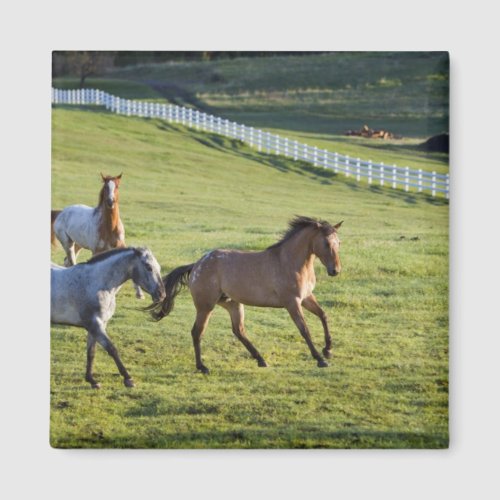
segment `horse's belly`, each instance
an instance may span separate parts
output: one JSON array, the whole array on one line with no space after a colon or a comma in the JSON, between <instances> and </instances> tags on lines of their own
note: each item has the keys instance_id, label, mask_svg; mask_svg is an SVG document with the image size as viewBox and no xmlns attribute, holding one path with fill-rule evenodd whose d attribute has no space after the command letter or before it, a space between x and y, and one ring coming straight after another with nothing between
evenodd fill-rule
<instances>
[{"instance_id":1,"label":"horse's belly","mask_svg":"<svg viewBox=\"0 0 500 500\"><path fill-rule=\"evenodd\" d=\"M223 293L236 302L251 306L264 307L274 307L278 308L284 306L282 301L277 293L272 289L258 285L259 284L242 282L237 284L226 283L226 286L222 286Z\"/></svg>"},{"instance_id":2,"label":"horse's belly","mask_svg":"<svg viewBox=\"0 0 500 500\"><path fill-rule=\"evenodd\" d=\"M81 326L81 319L80 314L76 311L70 308L63 308L51 307L51 323L60 324L65 324L77 326Z\"/></svg>"}]
</instances>

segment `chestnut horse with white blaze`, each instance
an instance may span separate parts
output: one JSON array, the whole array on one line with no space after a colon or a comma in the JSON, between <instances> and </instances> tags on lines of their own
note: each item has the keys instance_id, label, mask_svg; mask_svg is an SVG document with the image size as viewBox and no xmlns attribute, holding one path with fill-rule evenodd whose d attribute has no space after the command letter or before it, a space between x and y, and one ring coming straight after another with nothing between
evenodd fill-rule
<instances>
[{"instance_id":1,"label":"chestnut horse with white blaze","mask_svg":"<svg viewBox=\"0 0 500 500\"><path fill-rule=\"evenodd\" d=\"M67 254L63 264L67 267L75 265L79 251L83 248L91 251L93 255L113 249L125 247L125 233L123 224L120 218L119 207L119 188L122 175L114 176L105 176L101 174L103 185L99 194L99 204L94 208L79 204L69 206L60 211L51 210L51 241L54 245L56 236ZM134 283L137 298L144 298L140 287Z\"/></svg>"},{"instance_id":2,"label":"chestnut horse with white blaze","mask_svg":"<svg viewBox=\"0 0 500 500\"><path fill-rule=\"evenodd\" d=\"M329 365L314 346L303 313L303 307L320 318L324 330L325 346L322 352L325 357L330 358L332 353L332 342L325 312L319 305L313 293L316 282L314 263L316 256L326 268L329 276L337 276L341 270L339 252L340 242L337 232L342 223L332 225L325 221L302 216L298 216L289 222L289 227L280 241L260 252L248 252L232 250L212 250L195 263L177 268L163 278L166 296L162 302L148 306L154 319L160 320L172 311L175 298L185 285L189 287L196 310L196 318L191 332L194 346L196 366L202 373L208 373L208 369L201 360L200 339L206 328L210 316L215 306L219 305L228 311L231 319L233 333L242 343L262 368L268 365L247 337L244 326L244 305L280 308L286 309L306 342L319 367L325 367Z\"/></svg>"}]
</instances>

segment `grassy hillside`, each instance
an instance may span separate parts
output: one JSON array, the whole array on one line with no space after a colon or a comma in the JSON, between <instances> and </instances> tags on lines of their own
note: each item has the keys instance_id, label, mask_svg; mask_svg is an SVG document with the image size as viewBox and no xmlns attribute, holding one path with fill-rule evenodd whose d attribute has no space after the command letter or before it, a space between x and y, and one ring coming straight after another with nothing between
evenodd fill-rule
<instances>
[{"instance_id":1,"label":"grassy hillside","mask_svg":"<svg viewBox=\"0 0 500 500\"><path fill-rule=\"evenodd\" d=\"M443 173L448 171L448 155L426 153L418 150L417 145L430 136L448 131L449 73L447 54L440 52L415 53L401 52L375 52L355 53L344 52L307 56L281 56L262 58L240 58L207 62L181 62L133 66L114 70L102 78L89 79L86 86L101 88L122 97L167 101L200 109L228 119L267 130L271 130L294 139L344 154L392 164L399 160L398 165ZM385 141L344 136L344 131L351 129L360 129L364 124L401 135L404 139ZM53 85L60 87L75 87L79 81L75 79L57 79Z\"/></svg>"},{"instance_id":2,"label":"grassy hillside","mask_svg":"<svg viewBox=\"0 0 500 500\"><path fill-rule=\"evenodd\" d=\"M179 297L172 315L156 324L138 309L131 284L125 285L118 296L117 312L107 328L138 387L125 389L111 359L99 348L94 372L104 388L96 392L84 381L86 333L77 327L51 326L51 444L60 447L383 447L444 447L448 440L448 206L445 200L358 184L311 167L303 168L292 161L257 153L236 141L168 125L158 120L128 118L89 110L53 109L52 206L57 209L73 203L96 204L100 186L99 173L122 174L121 213L129 245L149 245L165 271L200 258L205 251L219 247L259 250L275 242L293 214L315 215L334 223L344 219L341 235L343 272L339 278L330 278L318 263L316 296L329 315L334 342L334 356L328 369L318 369L286 311L246 307L247 333L271 366L261 370L231 333L227 312L216 309L202 343L204 360L212 371L209 377L196 373L190 332L195 313L188 291ZM322 328L317 318L305 313L317 347L322 345ZM52 260L62 264L63 254L60 247L53 249Z\"/></svg>"},{"instance_id":3,"label":"grassy hillside","mask_svg":"<svg viewBox=\"0 0 500 500\"><path fill-rule=\"evenodd\" d=\"M113 71L109 76L146 83L160 91L169 98L210 108L218 114L253 126L333 134L340 134L349 128L360 128L365 122L374 128L387 128L401 135L412 137L424 137L448 130L448 60L444 52L339 52L308 56L281 56L262 58L240 58L207 62L183 62L135 66Z\"/></svg>"}]
</instances>

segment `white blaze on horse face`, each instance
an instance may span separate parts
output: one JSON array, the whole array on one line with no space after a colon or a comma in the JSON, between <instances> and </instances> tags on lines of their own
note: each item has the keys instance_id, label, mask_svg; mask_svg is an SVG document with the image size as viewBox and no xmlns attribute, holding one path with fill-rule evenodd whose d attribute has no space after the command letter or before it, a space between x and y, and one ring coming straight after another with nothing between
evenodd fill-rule
<instances>
[{"instance_id":1,"label":"white blaze on horse face","mask_svg":"<svg viewBox=\"0 0 500 500\"><path fill-rule=\"evenodd\" d=\"M115 200L115 190L116 186L114 181L110 180L106 185L107 189L107 200L109 207L113 207Z\"/></svg>"}]
</instances>

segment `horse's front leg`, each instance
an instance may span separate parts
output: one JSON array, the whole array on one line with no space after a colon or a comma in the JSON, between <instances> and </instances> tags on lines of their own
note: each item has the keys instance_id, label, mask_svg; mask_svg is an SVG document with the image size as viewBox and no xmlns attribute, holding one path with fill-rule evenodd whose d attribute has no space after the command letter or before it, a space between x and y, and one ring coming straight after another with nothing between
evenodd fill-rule
<instances>
[{"instance_id":1,"label":"horse's front leg","mask_svg":"<svg viewBox=\"0 0 500 500\"><path fill-rule=\"evenodd\" d=\"M136 293L136 298L139 299L144 299L145 297L140 286L135 283L134 282L134 286Z\"/></svg>"},{"instance_id":2,"label":"horse's front leg","mask_svg":"<svg viewBox=\"0 0 500 500\"><path fill-rule=\"evenodd\" d=\"M315 296L312 294L305 298L302 302L303 307L310 312L314 314L320 318L324 330L325 342L325 346L322 352L326 358L331 358L332 354L332 341L327 321L327 316L323 309L319 305L317 301Z\"/></svg>"},{"instance_id":3,"label":"horse's front leg","mask_svg":"<svg viewBox=\"0 0 500 500\"><path fill-rule=\"evenodd\" d=\"M124 385L127 387L134 387L135 385L130 375L120 359L118 352L116 348L108 336L100 321L95 321L91 328L89 329L89 333L93 336L94 340L98 342L114 360L117 367L124 380Z\"/></svg>"},{"instance_id":4,"label":"horse's front leg","mask_svg":"<svg viewBox=\"0 0 500 500\"><path fill-rule=\"evenodd\" d=\"M286 307L290 315L306 342L310 350L311 354L317 361L318 367L327 367L328 363L324 360L313 344L309 330L305 321L301 305L301 300L297 298Z\"/></svg>"}]
</instances>

